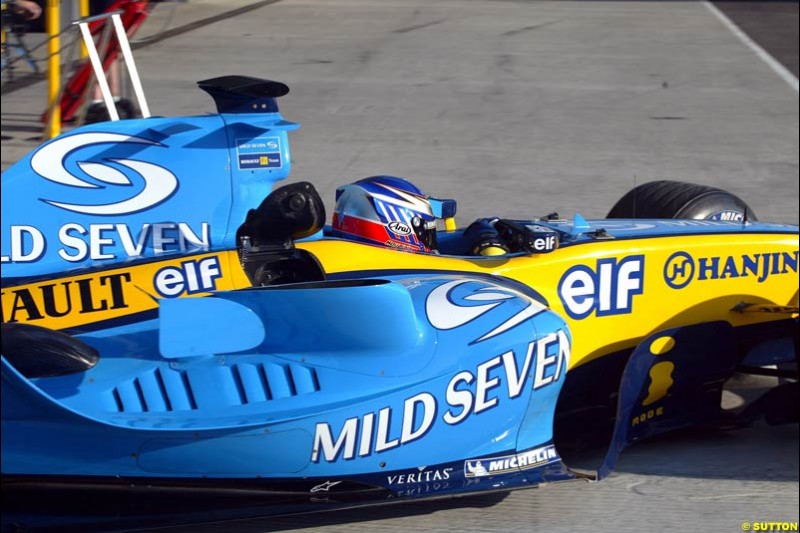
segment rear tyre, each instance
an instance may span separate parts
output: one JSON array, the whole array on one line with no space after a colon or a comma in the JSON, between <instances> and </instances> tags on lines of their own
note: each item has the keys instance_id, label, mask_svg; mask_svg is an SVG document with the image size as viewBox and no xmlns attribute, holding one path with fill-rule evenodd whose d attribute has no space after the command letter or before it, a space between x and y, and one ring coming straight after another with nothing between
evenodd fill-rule
<instances>
[{"instance_id":1,"label":"rear tyre","mask_svg":"<svg viewBox=\"0 0 800 533\"><path fill-rule=\"evenodd\" d=\"M606 218L646 218L711 220L750 221L757 220L756 216L746 203L736 196L724 190L708 186L668 180L661 180L641 184L629 191L614 205Z\"/></svg>"}]
</instances>

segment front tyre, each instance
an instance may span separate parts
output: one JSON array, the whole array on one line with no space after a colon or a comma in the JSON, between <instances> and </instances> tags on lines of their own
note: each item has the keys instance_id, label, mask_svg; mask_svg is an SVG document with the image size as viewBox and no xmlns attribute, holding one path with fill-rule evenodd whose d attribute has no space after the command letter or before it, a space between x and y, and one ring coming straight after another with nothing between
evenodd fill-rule
<instances>
[{"instance_id":1,"label":"front tyre","mask_svg":"<svg viewBox=\"0 0 800 533\"><path fill-rule=\"evenodd\" d=\"M624 195L612 208L606 218L645 218L750 221L757 220L756 216L745 202L738 197L724 190L708 186L676 181L662 180L645 183L637 186Z\"/></svg>"}]
</instances>

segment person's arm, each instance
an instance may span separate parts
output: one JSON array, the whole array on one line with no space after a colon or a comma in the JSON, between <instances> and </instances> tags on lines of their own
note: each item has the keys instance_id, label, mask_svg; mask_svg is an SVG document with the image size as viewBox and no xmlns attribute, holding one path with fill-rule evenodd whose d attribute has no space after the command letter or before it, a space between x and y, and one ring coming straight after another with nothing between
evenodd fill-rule
<instances>
[{"instance_id":1,"label":"person's arm","mask_svg":"<svg viewBox=\"0 0 800 533\"><path fill-rule=\"evenodd\" d=\"M37 18L41 15L42 11L41 7L35 1L29 0L15 0L11 3L11 7L14 13L23 16L25 20L32 20Z\"/></svg>"}]
</instances>

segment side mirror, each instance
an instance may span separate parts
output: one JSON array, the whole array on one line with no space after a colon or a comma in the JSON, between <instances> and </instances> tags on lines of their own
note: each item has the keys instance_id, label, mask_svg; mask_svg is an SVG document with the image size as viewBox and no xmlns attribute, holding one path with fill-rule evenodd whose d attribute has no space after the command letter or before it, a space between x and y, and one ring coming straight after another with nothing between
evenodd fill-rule
<instances>
[{"instance_id":1,"label":"side mirror","mask_svg":"<svg viewBox=\"0 0 800 533\"><path fill-rule=\"evenodd\" d=\"M498 219L494 224L494 228L498 231L502 239L512 251L523 251L529 254L535 254L548 253L558 249L560 242L558 232L548 227L541 225L506 219Z\"/></svg>"},{"instance_id":2,"label":"side mirror","mask_svg":"<svg viewBox=\"0 0 800 533\"><path fill-rule=\"evenodd\" d=\"M429 198L433 213L436 218L445 219L455 217L457 209L457 204L456 200L448 199L443 199Z\"/></svg>"}]
</instances>

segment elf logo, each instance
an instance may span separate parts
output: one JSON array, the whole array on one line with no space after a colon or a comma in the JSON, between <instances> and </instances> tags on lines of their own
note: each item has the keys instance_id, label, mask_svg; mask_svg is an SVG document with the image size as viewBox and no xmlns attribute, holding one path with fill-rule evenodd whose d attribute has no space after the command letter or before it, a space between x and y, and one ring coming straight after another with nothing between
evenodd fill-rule
<instances>
[{"instance_id":1,"label":"elf logo","mask_svg":"<svg viewBox=\"0 0 800 533\"><path fill-rule=\"evenodd\" d=\"M174 298L186 294L194 294L216 290L216 281L222 277L221 266L217 256L196 260L183 261L180 266L170 266L160 269L154 277L153 284L157 292L164 298Z\"/></svg>"},{"instance_id":2,"label":"elf logo","mask_svg":"<svg viewBox=\"0 0 800 533\"><path fill-rule=\"evenodd\" d=\"M595 269L585 265L577 265L566 271L558 284L558 293L567 313L574 319L583 319L594 313L598 316L602 316L631 313L634 296L643 293L644 255L634 255L622 259L610 258L598 260Z\"/></svg>"}]
</instances>

